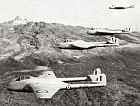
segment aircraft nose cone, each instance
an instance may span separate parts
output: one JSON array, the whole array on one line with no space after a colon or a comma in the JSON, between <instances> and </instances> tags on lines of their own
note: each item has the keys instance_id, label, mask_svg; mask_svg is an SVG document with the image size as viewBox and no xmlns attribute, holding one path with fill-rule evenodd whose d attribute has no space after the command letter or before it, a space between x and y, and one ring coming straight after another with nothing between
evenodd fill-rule
<instances>
[{"instance_id":1,"label":"aircraft nose cone","mask_svg":"<svg viewBox=\"0 0 140 106\"><path fill-rule=\"evenodd\" d=\"M14 83L10 82L7 84L7 89L12 90L13 88L13 84Z\"/></svg>"},{"instance_id":2,"label":"aircraft nose cone","mask_svg":"<svg viewBox=\"0 0 140 106\"><path fill-rule=\"evenodd\" d=\"M13 80L7 84L7 89L9 90L13 90L11 91L19 90L17 91L23 90L26 84L27 83L19 82L18 82L14 80Z\"/></svg>"},{"instance_id":3,"label":"aircraft nose cone","mask_svg":"<svg viewBox=\"0 0 140 106\"><path fill-rule=\"evenodd\" d=\"M11 88L11 84L9 82L7 85L7 89L10 89Z\"/></svg>"}]
</instances>

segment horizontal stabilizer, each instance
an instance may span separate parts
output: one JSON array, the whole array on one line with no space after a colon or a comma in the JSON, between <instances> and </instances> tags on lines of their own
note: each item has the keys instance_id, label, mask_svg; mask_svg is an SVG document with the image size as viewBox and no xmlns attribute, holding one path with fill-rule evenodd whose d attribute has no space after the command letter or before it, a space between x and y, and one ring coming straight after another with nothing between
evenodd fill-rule
<instances>
[{"instance_id":1,"label":"horizontal stabilizer","mask_svg":"<svg viewBox=\"0 0 140 106\"><path fill-rule=\"evenodd\" d=\"M95 81L100 74L101 76L101 72L100 68L98 68L94 70L93 74L89 75L88 75L87 79L92 80L90 81Z\"/></svg>"},{"instance_id":2,"label":"horizontal stabilizer","mask_svg":"<svg viewBox=\"0 0 140 106\"><path fill-rule=\"evenodd\" d=\"M91 79L92 83L101 83L105 85L106 85L106 75L104 74L100 74L102 75L95 75L97 76L93 75L89 75L90 79Z\"/></svg>"}]
</instances>

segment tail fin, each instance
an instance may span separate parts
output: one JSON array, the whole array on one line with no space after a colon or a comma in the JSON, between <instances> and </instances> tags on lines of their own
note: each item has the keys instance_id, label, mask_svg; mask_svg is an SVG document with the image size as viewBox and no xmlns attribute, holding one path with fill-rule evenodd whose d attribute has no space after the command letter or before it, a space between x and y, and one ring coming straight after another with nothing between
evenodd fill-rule
<instances>
[{"instance_id":1,"label":"tail fin","mask_svg":"<svg viewBox=\"0 0 140 106\"><path fill-rule=\"evenodd\" d=\"M133 8L134 8L134 5L132 5L128 7Z\"/></svg>"},{"instance_id":2,"label":"tail fin","mask_svg":"<svg viewBox=\"0 0 140 106\"><path fill-rule=\"evenodd\" d=\"M111 37L110 40L107 41L107 43L112 44L116 43L116 38L115 37Z\"/></svg>"},{"instance_id":3,"label":"tail fin","mask_svg":"<svg viewBox=\"0 0 140 106\"><path fill-rule=\"evenodd\" d=\"M93 83L103 83L101 84L106 85L106 75L105 74L101 74L101 71L98 67L95 71L94 69L94 73L92 75L88 75L88 76Z\"/></svg>"},{"instance_id":4,"label":"tail fin","mask_svg":"<svg viewBox=\"0 0 140 106\"><path fill-rule=\"evenodd\" d=\"M101 72L100 68L98 68L94 70L93 75L100 75L101 73Z\"/></svg>"},{"instance_id":5,"label":"tail fin","mask_svg":"<svg viewBox=\"0 0 140 106\"><path fill-rule=\"evenodd\" d=\"M116 38L115 37L111 37L110 39L110 43L116 43Z\"/></svg>"},{"instance_id":6,"label":"tail fin","mask_svg":"<svg viewBox=\"0 0 140 106\"><path fill-rule=\"evenodd\" d=\"M119 45L119 39L117 38L115 38L115 42L118 47Z\"/></svg>"},{"instance_id":7,"label":"tail fin","mask_svg":"<svg viewBox=\"0 0 140 106\"><path fill-rule=\"evenodd\" d=\"M119 45L119 39L114 37L111 37L109 41L107 43Z\"/></svg>"},{"instance_id":8,"label":"tail fin","mask_svg":"<svg viewBox=\"0 0 140 106\"><path fill-rule=\"evenodd\" d=\"M97 83L101 83L105 85L106 85L106 75L104 74L100 74L102 75L99 75L95 81L91 81Z\"/></svg>"},{"instance_id":9,"label":"tail fin","mask_svg":"<svg viewBox=\"0 0 140 106\"><path fill-rule=\"evenodd\" d=\"M38 77L49 78L56 78L56 77L53 71L45 71L41 73Z\"/></svg>"}]
</instances>

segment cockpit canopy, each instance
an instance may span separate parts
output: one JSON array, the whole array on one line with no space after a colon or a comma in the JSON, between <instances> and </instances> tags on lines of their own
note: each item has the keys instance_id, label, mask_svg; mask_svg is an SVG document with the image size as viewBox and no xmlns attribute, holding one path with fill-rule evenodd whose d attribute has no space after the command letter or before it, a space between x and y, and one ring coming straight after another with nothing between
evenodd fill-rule
<instances>
[{"instance_id":1,"label":"cockpit canopy","mask_svg":"<svg viewBox=\"0 0 140 106\"><path fill-rule=\"evenodd\" d=\"M17 81L22 81L20 80L30 79L32 77L29 75L22 75L15 80Z\"/></svg>"}]
</instances>

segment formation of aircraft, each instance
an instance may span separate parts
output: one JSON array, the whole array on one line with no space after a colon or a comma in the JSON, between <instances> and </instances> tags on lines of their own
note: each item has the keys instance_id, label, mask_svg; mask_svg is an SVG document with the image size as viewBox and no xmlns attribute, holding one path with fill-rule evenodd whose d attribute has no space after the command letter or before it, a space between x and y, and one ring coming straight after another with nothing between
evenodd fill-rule
<instances>
[{"instance_id":1,"label":"formation of aircraft","mask_svg":"<svg viewBox=\"0 0 140 106\"><path fill-rule=\"evenodd\" d=\"M112 6L108 8L110 9L123 9L134 8L134 5L126 6L119 6L112 5Z\"/></svg>"},{"instance_id":2,"label":"formation of aircraft","mask_svg":"<svg viewBox=\"0 0 140 106\"><path fill-rule=\"evenodd\" d=\"M131 31L129 27L127 30L127 28L123 30L115 30L104 28L106 29L92 29L87 31L87 34L94 35L108 35L121 34L126 34L131 33Z\"/></svg>"},{"instance_id":3,"label":"formation of aircraft","mask_svg":"<svg viewBox=\"0 0 140 106\"><path fill-rule=\"evenodd\" d=\"M35 77L28 75L22 75L19 77L14 79L7 85L7 89L12 90L10 91L25 92L29 92L33 91L35 94L37 98L41 98L50 99L57 91L62 89L65 90L81 88L93 87L102 86L106 86L106 75L101 73L101 71L98 67L96 70L94 70L93 74L89 75L88 75L85 77L80 77L62 78L57 78L53 72L54 71L45 71L38 76L39 77ZM97 47L117 46L119 46L119 39L114 37L110 37L112 38L108 41L102 42L86 42L82 40L77 40L72 42L68 42L60 43L59 49L87 49ZM86 32L89 34L95 34L104 35L123 34L129 33L131 32L129 28L129 30L120 30L102 29L93 29ZM129 7L117 6L113 5L108 9L123 9L134 8L134 5L128 6ZM72 83L72 82L76 82L77 83ZM84 83L81 83L82 81ZM80 83L78 83L79 81Z\"/></svg>"},{"instance_id":4,"label":"formation of aircraft","mask_svg":"<svg viewBox=\"0 0 140 106\"><path fill-rule=\"evenodd\" d=\"M23 76L23 75L18 78L12 80L7 86L8 89L13 91L17 91L24 92L33 91L37 97L38 98L44 98L48 99L52 97L58 90L62 89L66 89L66 90L70 89L79 88L91 87L102 86L106 86L106 75L101 73L101 71L98 67L96 70L94 70L93 74L89 75L86 77L81 77L63 78L57 78L53 72L54 71L46 71L42 73L37 77L29 76L30 75ZM84 81L84 83L76 83L72 84L71 82L78 82L80 81ZM89 83L85 83L86 80Z\"/></svg>"},{"instance_id":5,"label":"formation of aircraft","mask_svg":"<svg viewBox=\"0 0 140 106\"><path fill-rule=\"evenodd\" d=\"M114 37L110 37L112 38L108 41L102 42L86 42L82 40L77 40L72 42L68 42L60 43L60 46L57 48L64 49L89 49L97 47L102 47L115 46L119 46L119 39Z\"/></svg>"}]
</instances>

